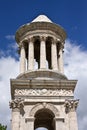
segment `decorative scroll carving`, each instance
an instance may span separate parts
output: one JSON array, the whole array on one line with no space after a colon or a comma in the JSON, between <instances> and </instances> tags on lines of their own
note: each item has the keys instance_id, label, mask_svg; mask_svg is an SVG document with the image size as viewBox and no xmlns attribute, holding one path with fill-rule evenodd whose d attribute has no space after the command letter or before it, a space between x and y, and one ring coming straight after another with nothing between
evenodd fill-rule
<instances>
[{"instance_id":1,"label":"decorative scroll carving","mask_svg":"<svg viewBox=\"0 0 87 130\"><path fill-rule=\"evenodd\" d=\"M73 91L72 90L58 89L53 90L51 89L16 89L15 92L15 97L17 95L24 96L22 95L29 96L73 96Z\"/></svg>"},{"instance_id":2,"label":"decorative scroll carving","mask_svg":"<svg viewBox=\"0 0 87 130\"><path fill-rule=\"evenodd\" d=\"M66 100L65 103L65 112L67 113L71 111L75 111L78 105L79 101L80 100Z\"/></svg>"},{"instance_id":3,"label":"decorative scroll carving","mask_svg":"<svg viewBox=\"0 0 87 130\"><path fill-rule=\"evenodd\" d=\"M24 104L22 99L15 99L10 102L9 103L10 108L14 109L17 108L21 108L25 105Z\"/></svg>"}]
</instances>

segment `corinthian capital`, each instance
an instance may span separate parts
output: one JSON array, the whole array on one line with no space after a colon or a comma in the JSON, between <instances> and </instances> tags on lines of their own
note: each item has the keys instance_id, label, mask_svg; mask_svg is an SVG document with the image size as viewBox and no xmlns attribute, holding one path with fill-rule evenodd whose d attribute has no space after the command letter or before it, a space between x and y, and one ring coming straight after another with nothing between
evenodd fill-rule
<instances>
[{"instance_id":1,"label":"corinthian capital","mask_svg":"<svg viewBox=\"0 0 87 130\"><path fill-rule=\"evenodd\" d=\"M19 109L23 107L24 105L24 103L22 99L15 99L10 102L9 103L10 108L15 109L15 108L19 108Z\"/></svg>"},{"instance_id":2,"label":"corinthian capital","mask_svg":"<svg viewBox=\"0 0 87 130\"><path fill-rule=\"evenodd\" d=\"M30 42L34 43L35 39L34 37L29 37L28 40L28 42Z\"/></svg>"},{"instance_id":3,"label":"corinthian capital","mask_svg":"<svg viewBox=\"0 0 87 130\"><path fill-rule=\"evenodd\" d=\"M41 42L42 41L46 41L46 37L47 36L43 35L41 36L40 37Z\"/></svg>"},{"instance_id":4,"label":"corinthian capital","mask_svg":"<svg viewBox=\"0 0 87 130\"><path fill-rule=\"evenodd\" d=\"M80 100L66 100L65 103L65 112L67 113L71 111L75 111L78 105L79 101Z\"/></svg>"}]
</instances>

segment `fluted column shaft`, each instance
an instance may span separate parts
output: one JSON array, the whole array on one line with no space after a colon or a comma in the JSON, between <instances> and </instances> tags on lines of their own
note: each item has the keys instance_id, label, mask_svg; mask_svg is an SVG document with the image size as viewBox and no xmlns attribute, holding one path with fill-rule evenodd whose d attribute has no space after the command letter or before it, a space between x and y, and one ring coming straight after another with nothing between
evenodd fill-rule
<instances>
[{"instance_id":1,"label":"fluted column shaft","mask_svg":"<svg viewBox=\"0 0 87 130\"><path fill-rule=\"evenodd\" d=\"M20 73L24 73L26 70L26 58L24 45L22 43L20 51Z\"/></svg>"},{"instance_id":2,"label":"fluted column shaft","mask_svg":"<svg viewBox=\"0 0 87 130\"><path fill-rule=\"evenodd\" d=\"M58 62L59 71L62 73L64 73L64 69L63 62L63 51L62 46L59 51L59 55Z\"/></svg>"},{"instance_id":3,"label":"fluted column shaft","mask_svg":"<svg viewBox=\"0 0 87 130\"><path fill-rule=\"evenodd\" d=\"M40 37L41 42L40 43L40 69L46 69L46 38L47 37L44 36Z\"/></svg>"},{"instance_id":4,"label":"fluted column shaft","mask_svg":"<svg viewBox=\"0 0 87 130\"><path fill-rule=\"evenodd\" d=\"M52 68L54 70L58 70L57 55L57 48L56 41L54 40L52 40L51 49L51 60L52 64L51 62Z\"/></svg>"},{"instance_id":5,"label":"fluted column shaft","mask_svg":"<svg viewBox=\"0 0 87 130\"><path fill-rule=\"evenodd\" d=\"M28 70L34 70L34 40L35 39L31 38L29 40L28 46L29 44L28 49Z\"/></svg>"}]
</instances>

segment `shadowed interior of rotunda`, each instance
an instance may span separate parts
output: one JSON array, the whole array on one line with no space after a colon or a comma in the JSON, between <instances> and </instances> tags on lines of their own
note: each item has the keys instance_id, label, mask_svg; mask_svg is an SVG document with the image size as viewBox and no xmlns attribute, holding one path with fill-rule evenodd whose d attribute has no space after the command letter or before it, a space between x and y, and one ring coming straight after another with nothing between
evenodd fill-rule
<instances>
[{"instance_id":1,"label":"shadowed interior of rotunda","mask_svg":"<svg viewBox=\"0 0 87 130\"><path fill-rule=\"evenodd\" d=\"M46 44L46 66L44 66L48 69L52 69L52 61L51 54L52 56L51 51L51 45L53 41L54 43L53 39L54 40L53 38L48 36L49 37L44 38L46 37L41 37L41 38L38 36L35 37L35 35L32 40L33 40L34 48L34 71L36 69L40 69L40 54L41 54L40 50L41 52L40 47L40 39L43 38L41 39L45 40ZM26 64L26 70L28 70L28 52L29 48L28 43L30 41L26 40L24 41L23 42L24 46L26 55L26 60L27 64L26 62L27 66ZM61 50L61 45L60 41L55 41L58 43L56 44L57 46L56 50L57 48L56 52L57 50L57 59L60 57L59 52L60 48ZM20 49L19 52L20 54Z\"/></svg>"}]
</instances>

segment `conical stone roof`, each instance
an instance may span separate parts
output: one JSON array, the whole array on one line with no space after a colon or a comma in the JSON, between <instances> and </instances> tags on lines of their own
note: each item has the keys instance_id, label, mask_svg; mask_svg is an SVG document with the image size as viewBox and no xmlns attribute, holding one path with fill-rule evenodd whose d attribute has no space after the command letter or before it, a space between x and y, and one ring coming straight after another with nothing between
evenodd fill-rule
<instances>
[{"instance_id":1,"label":"conical stone roof","mask_svg":"<svg viewBox=\"0 0 87 130\"><path fill-rule=\"evenodd\" d=\"M54 33L56 34L54 35L58 35L62 40L63 41L65 41L66 37L66 33L62 27L61 26L54 23L46 16L44 15L39 15L39 16L34 19L34 20L29 23L23 25L18 29L16 33L15 38L18 44L19 44L22 39L24 39L25 36L26 38L27 33L29 36L32 32L35 33L33 32L39 30L40 31L44 30L49 32L50 31Z\"/></svg>"},{"instance_id":2,"label":"conical stone roof","mask_svg":"<svg viewBox=\"0 0 87 130\"><path fill-rule=\"evenodd\" d=\"M39 15L39 16L35 18L32 22L32 23L35 22L48 22L52 23L52 22L47 16L43 15Z\"/></svg>"}]
</instances>

